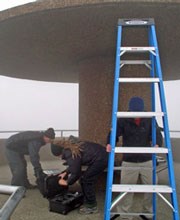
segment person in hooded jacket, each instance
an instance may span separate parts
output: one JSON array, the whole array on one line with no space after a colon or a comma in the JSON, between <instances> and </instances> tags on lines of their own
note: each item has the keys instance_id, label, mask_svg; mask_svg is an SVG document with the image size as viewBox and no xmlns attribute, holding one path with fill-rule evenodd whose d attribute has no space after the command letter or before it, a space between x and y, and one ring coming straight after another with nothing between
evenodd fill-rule
<instances>
[{"instance_id":1,"label":"person in hooded jacket","mask_svg":"<svg viewBox=\"0 0 180 220\"><path fill-rule=\"evenodd\" d=\"M81 186L84 197L84 202L82 207L80 207L79 212L81 214L90 214L98 212L96 196L95 189L95 185L97 181L99 174L101 174L107 166L108 158L108 153L106 152L106 148L101 145L97 143L85 141L81 141L71 135L68 139L62 139L54 142L54 144L51 144L51 150L54 156L61 156L62 159L65 160L68 167L60 176L59 184L64 186L73 185L76 181L80 179ZM87 165L87 169L82 173L82 166Z\"/></svg>"},{"instance_id":2,"label":"person in hooded jacket","mask_svg":"<svg viewBox=\"0 0 180 220\"><path fill-rule=\"evenodd\" d=\"M37 179L42 178L44 174L40 163L40 159L39 152L41 147L48 143L52 142L52 141L55 137L55 133L53 128L48 128L47 130L43 132L37 131L27 131L18 133L14 135L13 135L6 140L5 153L8 162L12 175L11 185L19 186L23 186L27 189L32 189L36 187L29 182L27 174L27 163L25 157L25 155L29 155L31 163L32 164L34 168L34 172Z\"/></svg>"},{"instance_id":3,"label":"person in hooded jacket","mask_svg":"<svg viewBox=\"0 0 180 220\"><path fill-rule=\"evenodd\" d=\"M152 147L152 118L119 118L117 122L117 126L116 141L118 142L120 135L122 138L122 147ZM142 184L152 184L152 154L144 153L137 154L133 153L123 153L122 167L127 169L122 169L121 174L121 184L137 184L138 178L142 179L141 180ZM148 215L140 215L141 218L146 220L149 219L153 219L148 214L152 213L152 194L148 193L144 193L144 198L142 204L142 211ZM129 213L132 206L133 198L133 193L128 193L121 203L118 205L117 210L120 213ZM132 97L129 102L129 111L134 112L140 112L144 111L144 102L142 98L138 97ZM162 146L162 136L160 130L156 122L156 143L154 147L158 147ZM107 151L111 151L110 141L110 137L111 131L107 138ZM131 220L133 216L127 215L121 216L121 219L126 220ZM133 168L137 167L137 169L131 169Z\"/></svg>"}]
</instances>

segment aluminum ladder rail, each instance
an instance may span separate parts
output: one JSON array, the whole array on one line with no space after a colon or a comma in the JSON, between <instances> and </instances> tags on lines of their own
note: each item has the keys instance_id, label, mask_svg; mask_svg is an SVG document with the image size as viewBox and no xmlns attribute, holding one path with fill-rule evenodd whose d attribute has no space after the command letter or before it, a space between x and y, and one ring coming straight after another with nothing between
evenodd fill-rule
<instances>
[{"instance_id":1,"label":"aluminum ladder rail","mask_svg":"<svg viewBox=\"0 0 180 220\"><path fill-rule=\"evenodd\" d=\"M24 187L20 186L14 186L4 185L0 185L0 194L6 194L10 195L10 196L3 206L0 210L0 220L9 220L13 212L25 194L26 190Z\"/></svg>"},{"instance_id":2,"label":"aluminum ladder rail","mask_svg":"<svg viewBox=\"0 0 180 220\"><path fill-rule=\"evenodd\" d=\"M115 72L114 81L114 88L111 131L110 142L112 149L109 154L109 158L107 179L106 196L104 214L104 220L109 220L112 214L111 209L129 192L148 192L153 194L153 220L156 220L156 194L162 198L171 208L173 213L173 220L179 220L179 215L175 179L173 163L173 156L172 154L170 138L165 97L160 60L156 35L154 19L150 18L146 19L118 19L118 24L116 50ZM145 117L152 118L152 143L155 144L155 117L162 117L164 132L165 144L165 148L160 148L158 149L153 147L149 148L121 147L119 148L115 146L117 123L117 117L133 118L138 117ZM153 155L153 185L131 185L113 184L114 166L115 153L129 153L127 152L136 153L149 153ZM120 83L151 83L152 93L151 101L152 103L152 112L118 112L118 107L119 87ZM125 27L144 27L148 29L149 47L121 47L122 35L122 29ZM155 157L157 153L166 154L168 170L169 184L168 186L164 186L156 185L156 172ZM150 78L120 78L120 69L125 65L138 65L142 64L148 67L150 71ZM124 53L145 53L149 53L150 60L120 60ZM155 83L157 83L159 91L161 108L161 112L155 112ZM121 192L121 193L112 203L112 192ZM171 196L171 202L168 201L161 193L169 193ZM145 213L132 213L132 215L147 214Z\"/></svg>"}]
</instances>

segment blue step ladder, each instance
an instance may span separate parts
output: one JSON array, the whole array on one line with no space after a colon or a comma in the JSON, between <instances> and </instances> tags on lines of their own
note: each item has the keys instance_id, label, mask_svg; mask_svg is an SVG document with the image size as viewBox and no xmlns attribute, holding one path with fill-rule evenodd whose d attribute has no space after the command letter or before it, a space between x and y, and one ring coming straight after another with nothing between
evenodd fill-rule
<instances>
[{"instance_id":1,"label":"blue step ladder","mask_svg":"<svg viewBox=\"0 0 180 220\"><path fill-rule=\"evenodd\" d=\"M165 97L160 60L154 20L155 19L149 18L147 19L119 19L118 22L116 56L114 86L113 104L112 115L112 122L110 142L112 148L109 154L106 195L104 215L104 220L110 220L112 216L118 216L120 213L114 213L112 210L119 201L129 192L138 193L152 193L153 197L153 211L150 217L156 220L157 215L156 212L156 194L172 209L173 220L179 220L178 202L177 199L175 179L174 173L173 160L167 114ZM116 147L116 134L117 118L124 118L146 118L144 117L152 118L152 142L155 143L155 134L156 130L155 121L156 117L161 117L163 123L164 137L164 143L165 147L158 148L152 147ZM153 185L131 185L113 184L114 171L117 169L114 166L115 154L124 153L129 153L150 153L153 157ZM121 83L151 83L151 98L152 108L151 112L118 112L119 88ZM125 28L146 28L148 35L148 47L125 47L121 46L122 42L122 30ZM167 159L168 175L169 181L168 185L156 185L156 154L165 154ZM150 73L148 78L135 77L131 78L120 77L120 71L122 66L127 65L142 65L148 66ZM135 54L138 53L145 53L149 55L149 60L121 60L124 53L131 53ZM155 91L155 84L157 84L159 93L161 112L156 112ZM119 192L119 196L112 201L112 194ZM171 202L163 196L168 193L170 194ZM128 215L135 215L146 214L148 213L128 213Z\"/></svg>"}]
</instances>

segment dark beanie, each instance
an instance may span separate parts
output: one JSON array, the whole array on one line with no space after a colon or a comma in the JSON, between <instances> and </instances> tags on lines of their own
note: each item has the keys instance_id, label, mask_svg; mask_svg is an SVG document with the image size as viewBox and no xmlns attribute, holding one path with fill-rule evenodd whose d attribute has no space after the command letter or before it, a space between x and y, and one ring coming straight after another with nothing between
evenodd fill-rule
<instances>
[{"instance_id":1,"label":"dark beanie","mask_svg":"<svg viewBox=\"0 0 180 220\"><path fill-rule=\"evenodd\" d=\"M45 132L44 130L44 135L49 138L52 139L56 138L55 137L55 133L53 128L48 128Z\"/></svg>"},{"instance_id":2,"label":"dark beanie","mask_svg":"<svg viewBox=\"0 0 180 220\"><path fill-rule=\"evenodd\" d=\"M144 102L142 98L138 97L132 97L129 102L129 111L144 111Z\"/></svg>"},{"instance_id":3,"label":"dark beanie","mask_svg":"<svg viewBox=\"0 0 180 220\"><path fill-rule=\"evenodd\" d=\"M80 142L80 140L76 137L72 135L70 135L68 139L69 142L73 144L76 144Z\"/></svg>"},{"instance_id":4,"label":"dark beanie","mask_svg":"<svg viewBox=\"0 0 180 220\"><path fill-rule=\"evenodd\" d=\"M54 156L60 156L62 153L63 149L64 148L58 145L52 144L51 145L51 151Z\"/></svg>"}]
</instances>

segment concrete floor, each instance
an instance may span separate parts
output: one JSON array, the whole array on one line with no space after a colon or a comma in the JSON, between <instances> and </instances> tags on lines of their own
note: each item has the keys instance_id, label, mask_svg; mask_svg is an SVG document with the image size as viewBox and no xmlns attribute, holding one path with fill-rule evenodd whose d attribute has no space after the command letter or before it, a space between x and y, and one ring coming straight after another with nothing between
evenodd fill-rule
<instances>
[{"instance_id":1,"label":"concrete floor","mask_svg":"<svg viewBox=\"0 0 180 220\"><path fill-rule=\"evenodd\" d=\"M47 220L51 219L55 220L64 219L69 220L74 218L78 218L80 220L88 220L92 219L97 220L103 219L104 200L105 196L105 188L102 186L97 186L97 197L99 210L99 214L88 215L86 216L78 214L78 210L73 211L64 216L56 213L49 212L48 207L48 200L43 197L37 189L33 190L28 190L25 197L21 201L12 215L11 220L41 220L39 219ZM157 220L169 220L173 219L172 217L170 208L160 199L158 199L157 210ZM9 184L11 176L8 166L4 165L5 166L0 166L0 174L4 173L0 177L0 184ZM42 165L44 169L63 169L59 161L55 160L49 161L42 161ZM180 167L180 163L175 163L175 169L177 188L177 193L179 198L180 192L180 175L178 171ZM167 184L167 169L158 174L159 178L159 184ZM143 195L139 194L135 196L135 202L134 209L137 211L141 206L141 201ZM28 171L30 179L32 183L36 180L32 174L33 174L31 165L28 164ZM6 195L0 195L0 207L2 207L4 203L9 197ZM137 220L140 218L136 217L132 220ZM105 181L105 179L102 180Z\"/></svg>"}]
</instances>

